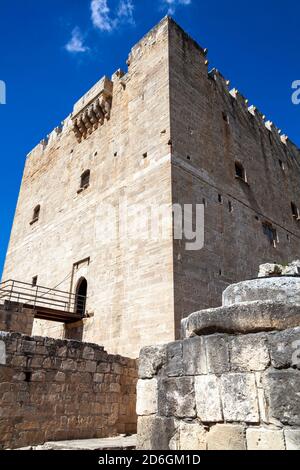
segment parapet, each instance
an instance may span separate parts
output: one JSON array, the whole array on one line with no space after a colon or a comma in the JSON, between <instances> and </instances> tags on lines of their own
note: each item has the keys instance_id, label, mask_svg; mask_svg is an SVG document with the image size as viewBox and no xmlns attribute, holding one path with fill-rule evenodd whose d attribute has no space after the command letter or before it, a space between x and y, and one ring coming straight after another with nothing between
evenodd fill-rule
<instances>
[{"instance_id":1,"label":"parapet","mask_svg":"<svg viewBox=\"0 0 300 470\"><path fill-rule=\"evenodd\" d=\"M244 96L240 92L237 88L230 88L230 80L228 80L222 75L218 69L214 68L208 72L209 78L213 80L217 85L220 89L221 92L228 96L237 103L239 107L245 111L245 115L251 115L256 121L257 125L262 128L266 128L274 137L278 143L284 145L294 154L299 155L299 148L289 139L287 135L282 134L282 132L272 121L267 119L265 115L255 106L249 104L249 100Z\"/></svg>"}]
</instances>

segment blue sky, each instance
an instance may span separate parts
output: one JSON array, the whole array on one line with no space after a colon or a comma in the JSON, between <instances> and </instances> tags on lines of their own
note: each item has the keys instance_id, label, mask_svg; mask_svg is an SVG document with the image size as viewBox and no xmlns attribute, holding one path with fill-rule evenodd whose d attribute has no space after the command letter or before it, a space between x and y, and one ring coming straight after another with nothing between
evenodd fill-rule
<instances>
[{"instance_id":1,"label":"blue sky","mask_svg":"<svg viewBox=\"0 0 300 470\"><path fill-rule=\"evenodd\" d=\"M0 190L0 268L1 273L17 199L26 154L70 113L74 102L82 95L103 75L110 75L119 68L126 68L125 64L129 50L138 40L168 12L172 14L179 24L203 46L208 48L210 65L218 68L231 82L232 87L237 88L270 119L300 146L299 126L300 106L293 105L291 99L293 81L300 80L300 0L243 0L66 0L0 0L0 80L5 81L7 89L7 105L0 105L0 152L2 175Z\"/></svg>"}]
</instances>

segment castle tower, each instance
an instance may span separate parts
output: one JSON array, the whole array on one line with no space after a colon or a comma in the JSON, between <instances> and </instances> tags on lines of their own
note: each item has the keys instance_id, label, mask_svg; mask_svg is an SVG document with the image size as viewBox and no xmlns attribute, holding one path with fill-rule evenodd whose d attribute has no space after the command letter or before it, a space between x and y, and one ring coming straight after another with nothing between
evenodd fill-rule
<instances>
[{"instance_id":1,"label":"castle tower","mask_svg":"<svg viewBox=\"0 0 300 470\"><path fill-rule=\"evenodd\" d=\"M103 78L75 105L71 115L28 155L2 280L14 279L87 296L85 308L87 316L80 324L68 326L39 320L35 321L34 334L62 337L77 337L79 330L83 340L101 344L110 352L136 357L141 347L149 344L169 342L179 337L181 319L194 311L220 305L222 292L229 284L256 276L257 266L267 261L288 262L298 257L300 242L299 150L268 121L235 90L229 90L228 83L217 70L208 71L206 52L191 39L171 18L166 17L134 47L129 56L127 73L117 71L111 79ZM174 204L182 207L186 204L205 204L205 243L201 250L187 250L185 240L174 240L172 226ZM152 209L160 211L164 224L164 232L149 238L149 223L135 225L138 211L144 214Z\"/></svg>"}]
</instances>

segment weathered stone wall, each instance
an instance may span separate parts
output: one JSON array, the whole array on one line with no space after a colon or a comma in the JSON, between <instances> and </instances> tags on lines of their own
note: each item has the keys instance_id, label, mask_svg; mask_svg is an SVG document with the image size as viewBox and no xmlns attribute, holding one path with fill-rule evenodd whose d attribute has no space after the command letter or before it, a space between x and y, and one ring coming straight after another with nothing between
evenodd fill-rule
<instances>
[{"instance_id":1,"label":"weathered stone wall","mask_svg":"<svg viewBox=\"0 0 300 470\"><path fill-rule=\"evenodd\" d=\"M134 433L136 429L136 415L135 411L137 374L136 361L118 356L108 355L101 346L73 341L66 341L37 337L28 337L20 334L0 332L0 448L18 448L23 446L40 444L50 440L64 440L114 436L120 433Z\"/></svg>"},{"instance_id":2,"label":"weathered stone wall","mask_svg":"<svg viewBox=\"0 0 300 470\"><path fill-rule=\"evenodd\" d=\"M239 336L219 334L208 336L191 338L164 346L143 349L140 358L140 379L138 383L137 411L139 415L138 424L139 448L143 449L176 450L219 450L300 449L300 371L292 367L292 356L295 352L291 346L293 342L300 340L300 327L276 333L262 333Z\"/></svg>"},{"instance_id":3,"label":"weathered stone wall","mask_svg":"<svg viewBox=\"0 0 300 470\"><path fill-rule=\"evenodd\" d=\"M19 304L14 303L5 301L4 304L0 304L0 331L15 332L19 332L26 335L31 335L33 326L34 318L34 312L31 310Z\"/></svg>"},{"instance_id":4,"label":"weathered stone wall","mask_svg":"<svg viewBox=\"0 0 300 470\"><path fill-rule=\"evenodd\" d=\"M300 278L262 281L260 290L256 281L236 285L228 288L224 295L224 307L195 313L183 321L183 331L185 339L165 345L144 348L140 354L139 379L137 388L138 444L140 449L181 450L285 450L300 449L300 304L295 299L291 302L286 300L299 291ZM266 299L273 296L273 300L256 300L264 294ZM282 298L284 291L287 297Z\"/></svg>"},{"instance_id":5,"label":"weathered stone wall","mask_svg":"<svg viewBox=\"0 0 300 470\"><path fill-rule=\"evenodd\" d=\"M252 103L248 103L239 93L229 92L237 84L228 82L216 69L208 74L205 52L173 22L170 31L170 105L172 152L172 181L173 203L186 204L205 204L205 247L199 251L187 251L181 241L174 241L174 278L176 338L180 339L180 320L192 312L220 305L223 290L232 283L257 277L257 265L271 261L287 263L297 257L300 249L300 223L291 212L291 201L300 207L299 176L299 150L289 141L283 140L274 125L267 127L259 110L248 109ZM277 231L278 240L275 248L270 242L263 229L263 222L270 222ZM235 176L235 162L242 164L246 173L247 183Z\"/></svg>"}]
</instances>

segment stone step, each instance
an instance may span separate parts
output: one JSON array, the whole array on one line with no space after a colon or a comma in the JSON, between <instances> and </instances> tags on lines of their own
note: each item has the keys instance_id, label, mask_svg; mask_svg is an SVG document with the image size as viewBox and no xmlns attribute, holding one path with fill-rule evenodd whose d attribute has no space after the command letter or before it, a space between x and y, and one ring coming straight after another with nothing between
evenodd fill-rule
<instances>
[{"instance_id":1,"label":"stone step","mask_svg":"<svg viewBox=\"0 0 300 470\"><path fill-rule=\"evenodd\" d=\"M137 443L137 436L133 435L129 436L122 435L110 438L95 439L77 440L66 441L50 442L45 443L45 444L33 447L25 447L18 450L52 450L50 451L67 450L73 451L77 450L80 451L85 450L100 451L131 450L135 450Z\"/></svg>"}]
</instances>

